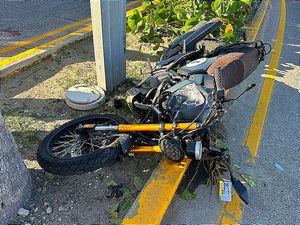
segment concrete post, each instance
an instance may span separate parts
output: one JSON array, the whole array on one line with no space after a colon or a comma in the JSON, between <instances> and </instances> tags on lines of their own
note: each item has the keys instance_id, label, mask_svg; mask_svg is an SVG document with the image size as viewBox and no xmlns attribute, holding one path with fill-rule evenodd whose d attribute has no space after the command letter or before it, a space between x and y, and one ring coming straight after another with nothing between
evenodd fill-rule
<instances>
[{"instance_id":1,"label":"concrete post","mask_svg":"<svg viewBox=\"0 0 300 225\"><path fill-rule=\"evenodd\" d=\"M97 78L98 85L106 91L110 91L126 79L125 45L126 41L125 31L126 11L126 0L90 0L93 30L94 49L95 55Z\"/></svg>"}]
</instances>

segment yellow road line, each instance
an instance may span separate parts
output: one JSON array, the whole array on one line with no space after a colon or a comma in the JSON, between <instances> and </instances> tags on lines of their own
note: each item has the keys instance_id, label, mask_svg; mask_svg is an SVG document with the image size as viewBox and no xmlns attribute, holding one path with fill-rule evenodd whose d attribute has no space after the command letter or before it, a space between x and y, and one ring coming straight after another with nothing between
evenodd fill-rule
<instances>
[{"instance_id":1,"label":"yellow road line","mask_svg":"<svg viewBox=\"0 0 300 225\"><path fill-rule=\"evenodd\" d=\"M92 26L91 25L81 29L64 36L49 42L33 48L21 53L11 57L6 58L0 61L0 70L18 60L32 56L42 52L44 50L54 45L62 42L69 38L76 36L81 35L84 33L89 32L92 30Z\"/></svg>"},{"instance_id":2,"label":"yellow road line","mask_svg":"<svg viewBox=\"0 0 300 225\"><path fill-rule=\"evenodd\" d=\"M233 197L231 202L223 203L219 215L218 223L223 224L239 224L241 220L243 212L243 203L237 195L235 191L233 193ZM264 19L270 0L266 0L261 3L262 5L257 13L257 15L253 20L250 26L250 30L248 30L247 35L249 41L254 41L256 38ZM281 15L285 14L285 6L283 11L283 5L282 4L281 11ZM251 129L250 125L251 133L255 131ZM281 26L280 23L279 26ZM286 0L281 0L284 1ZM279 35L278 33L277 36Z\"/></svg>"},{"instance_id":3,"label":"yellow road line","mask_svg":"<svg viewBox=\"0 0 300 225\"><path fill-rule=\"evenodd\" d=\"M152 175L132 207L129 212L124 219L123 222L124 225L133 224L137 225L140 224L159 225L170 203L183 176L191 161L190 159L185 158L181 165L176 164L166 159L162 160L162 161L152 174Z\"/></svg>"},{"instance_id":4,"label":"yellow road line","mask_svg":"<svg viewBox=\"0 0 300 225\"><path fill-rule=\"evenodd\" d=\"M269 63L269 67L266 74L260 94L257 105L256 110L254 114L246 137L243 145L248 146L251 157L250 161L255 162L257 155L262 135L263 129L264 124L268 110L272 94L275 80L267 76L276 76L277 72L276 71L279 63L282 45L284 38L286 18L286 0L281 0L281 9L277 35L277 39L274 46L275 46Z\"/></svg>"},{"instance_id":5,"label":"yellow road line","mask_svg":"<svg viewBox=\"0 0 300 225\"><path fill-rule=\"evenodd\" d=\"M81 25L91 22L91 18L86 18L86 19L70 24L51 31L39 36L33 37L35 38L28 39L6 47L0 49L0 54L3 54L8 52L33 43L51 36L53 36L60 33L68 30Z\"/></svg>"},{"instance_id":6,"label":"yellow road line","mask_svg":"<svg viewBox=\"0 0 300 225\"><path fill-rule=\"evenodd\" d=\"M15 44L2 48L0 48L0 54L4 54L13 50L29 45L33 43L47 38L58 34L66 31L84 24L89 23L91 22L91 18L87 18L80 21L64 26L46 33L29 39L22 41L19 42ZM140 3L140 0L135 0L137 1L132 1L127 3L126 6L129 7L135 4Z\"/></svg>"},{"instance_id":7,"label":"yellow road line","mask_svg":"<svg viewBox=\"0 0 300 225\"><path fill-rule=\"evenodd\" d=\"M127 7L129 7L136 4L142 2L138 0L134 0L136 1L131 1L126 4Z\"/></svg>"}]
</instances>

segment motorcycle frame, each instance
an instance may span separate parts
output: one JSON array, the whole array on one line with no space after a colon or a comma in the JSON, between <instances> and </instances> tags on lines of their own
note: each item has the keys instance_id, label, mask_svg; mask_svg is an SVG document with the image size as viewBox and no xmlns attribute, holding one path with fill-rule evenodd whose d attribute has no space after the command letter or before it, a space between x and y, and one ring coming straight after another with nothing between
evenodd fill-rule
<instances>
[{"instance_id":1,"label":"motorcycle frame","mask_svg":"<svg viewBox=\"0 0 300 225\"><path fill-rule=\"evenodd\" d=\"M86 124L82 127L85 129L91 129L95 131L117 131L121 133L140 132L161 132L182 131L182 130L191 131L200 128L201 124L199 123L159 123L155 124L119 124L115 126L101 126L93 124ZM133 147L130 151L130 153L136 154L143 153L161 153L161 151L160 146L156 145L152 146L137 146Z\"/></svg>"}]
</instances>

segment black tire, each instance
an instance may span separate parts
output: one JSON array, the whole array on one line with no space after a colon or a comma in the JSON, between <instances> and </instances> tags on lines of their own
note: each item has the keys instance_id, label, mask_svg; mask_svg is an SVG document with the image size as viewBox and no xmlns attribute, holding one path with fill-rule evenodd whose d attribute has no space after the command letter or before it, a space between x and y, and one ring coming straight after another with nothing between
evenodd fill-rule
<instances>
[{"instance_id":1,"label":"black tire","mask_svg":"<svg viewBox=\"0 0 300 225\"><path fill-rule=\"evenodd\" d=\"M118 137L112 141L112 145L98 149L88 153L73 157L67 158L62 158L54 155L52 149L56 141L64 135L68 134L68 132L76 130L80 124L97 123L105 122L111 125L116 125L122 123L127 123L124 118L109 114L98 115L96 114L81 117L68 122L62 125L51 132L46 136L39 146L37 153L37 160L40 165L45 171L53 174L64 175L72 175L79 174L95 170L100 168L107 164L111 163L118 158L121 152L121 150L118 140L117 142Z\"/></svg>"}]
</instances>

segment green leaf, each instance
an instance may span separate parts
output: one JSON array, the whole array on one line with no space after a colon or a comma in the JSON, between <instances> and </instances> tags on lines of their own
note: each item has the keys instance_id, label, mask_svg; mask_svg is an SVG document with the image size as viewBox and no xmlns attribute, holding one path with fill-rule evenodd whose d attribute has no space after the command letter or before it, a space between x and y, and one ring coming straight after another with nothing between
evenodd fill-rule
<instances>
[{"instance_id":1,"label":"green leaf","mask_svg":"<svg viewBox=\"0 0 300 225\"><path fill-rule=\"evenodd\" d=\"M144 184L143 180L139 177L138 176L134 176L134 180L133 180L135 188L138 190L141 190L143 188Z\"/></svg>"},{"instance_id":2,"label":"green leaf","mask_svg":"<svg viewBox=\"0 0 300 225\"><path fill-rule=\"evenodd\" d=\"M234 13L238 10L237 9L238 2L234 0L232 1L230 1L229 4L228 9L228 13Z\"/></svg>"},{"instance_id":3,"label":"green leaf","mask_svg":"<svg viewBox=\"0 0 300 225\"><path fill-rule=\"evenodd\" d=\"M115 220L114 224L117 225L121 225L122 223L122 219L119 218Z\"/></svg>"},{"instance_id":4,"label":"green leaf","mask_svg":"<svg viewBox=\"0 0 300 225\"><path fill-rule=\"evenodd\" d=\"M171 10L167 8L162 8L164 9L159 10L158 15L161 19L165 19L170 15L172 11Z\"/></svg>"},{"instance_id":5,"label":"green leaf","mask_svg":"<svg viewBox=\"0 0 300 225\"><path fill-rule=\"evenodd\" d=\"M187 20L186 21L184 26L181 30L184 32L186 32L192 28L194 26L198 24L198 18L192 17L194 18L191 18Z\"/></svg>"},{"instance_id":6,"label":"green leaf","mask_svg":"<svg viewBox=\"0 0 300 225\"><path fill-rule=\"evenodd\" d=\"M125 198L131 197L131 195L130 190L126 189L125 190L123 196Z\"/></svg>"},{"instance_id":7,"label":"green leaf","mask_svg":"<svg viewBox=\"0 0 300 225\"><path fill-rule=\"evenodd\" d=\"M155 23L159 26L163 26L162 25L166 24L166 21L163 19L159 17L158 17L155 22L157 22Z\"/></svg>"},{"instance_id":8,"label":"green leaf","mask_svg":"<svg viewBox=\"0 0 300 225\"><path fill-rule=\"evenodd\" d=\"M117 184L114 180L110 180L106 185L108 187L112 187L117 186Z\"/></svg>"},{"instance_id":9,"label":"green leaf","mask_svg":"<svg viewBox=\"0 0 300 225\"><path fill-rule=\"evenodd\" d=\"M159 49L160 45L160 43L156 44L153 48L154 51L157 51Z\"/></svg>"},{"instance_id":10,"label":"green leaf","mask_svg":"<svg viewBox=\"0 0 300 225\"><path fill-rule=\"evenodd\" d=\"M215 144L218 148L228 149L228 145L222 140L220 139L216 139Z\"/></svg>"},{"instance_id":11,"label":"green leaf","mask_svg":"<svg viewBox=\"0 0 300 225\"><path fill-rule=\"evenodd\" d=\"M127 212L131 206L133 202L132 200L127 200L124 202L123 209L126 213Z\"/></svg>"},{"instance_id":12,"label":"green leaf","mask_svg":"<svg viewBox=\"0 0 300 225\"><path fill-rule=\"evenodd\" d=\"M134 32L136 30L137 26L137 25L142 19L142 15L140 11L136 10L134 10L132 15L128 17L127 21L127 25L131 30L132 31Z\"/></svg>"},{"instance_id":13,"label":"green leaf","mask_svg":"<svg viewBox=\"0 0 300 225\"><path fill-rule=\"evenodd\" d=\"M257 184L254 178L248 175L241 175L251 188L255 187Z\"/></svg>"},{"instance_id":14,"label":"green leaf","mask_svg":"<svg viewBox=\"0 0 300 225\"><path fill-rule=\"evenodd\" d=\"M187 190L186 190L180 194L179 197L184 200L192 200L196 198L198 196L194 193L192 193Z\"/></svg>"},{"instance_id":15,"label":"green leaf","mask_svg":"<svg viewBox=\"0 0 300 225\"><path fill-rule=\"evenodd\" d=\"M214 12L216 12L219 7L222 0L215 0L212 4L212 6L211 7Z\"/></svg>"},{"instance_id":16,"label":"green leaf","mask_svg":"<svg viewBox=\"0 0 300 225\"><path fill-rule=\"evenodd\" d=\"M117 212L120 204L120 202L114 202L112 205L111 209L111 213L116 212Z\"/></svg>"},{"instance_id":17,"label":"green leaf","mask_svg":"<svg viewBox=\"0 0 300 225\"><path fill-rule=\"evenodd\" d=\"M252 4L252 0L242 0L240 1L250 6Z\"/></svg>"},{"instance_id":18,"label":"green leaf","mask_svg":"<svg viewBox=\"0 0 300 225\"><path fill-rule=\"evenodd\" d=\"M221 7L217 9L216 10L215 12L219 18L220 17L222 16L222 11Z\"/></svg>"},{"instance_id":19,"label":"green leaf","mask_svg":"<svg viewBox=\"0 0 300 225\"><path fill-rule=\"evenodd\" d=\"M186 20L185 25L186 26L194 26L198 24L198 18L194 17L193 18Z\"/></svg>"},{"instance_id":20,"label":"green leaf","mask_svg":"<svg viewBox=\"0 0 300 225\"><path fill-rule=\"evenodd\" d=\"M114 212L111 214L114 219L117 219L119 215L118 212Z\"/></svg>"},{"instance_id":21,"label":"green leaf","mask_svg":"<svg viewBox=\"0 0 300 225\"><path fill-rule=\"evenodd\" d=\"M137 29L140 31L142 31L144 28L144 23L145 25L144 20L142 20L138 22L136 28Z\"/></svg>"},{"instance_id":22,"label":"green leaf","mask_svg":"<svg viewBox=\"0 0 300 225\"><path fill-rule=\"evenodd\" d=\"M147 8L150 4L150 2L148 1L143 1L142 3L142 7L145 11Z\"/></svg>"}]
</instances>

